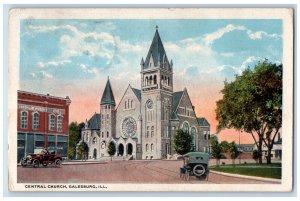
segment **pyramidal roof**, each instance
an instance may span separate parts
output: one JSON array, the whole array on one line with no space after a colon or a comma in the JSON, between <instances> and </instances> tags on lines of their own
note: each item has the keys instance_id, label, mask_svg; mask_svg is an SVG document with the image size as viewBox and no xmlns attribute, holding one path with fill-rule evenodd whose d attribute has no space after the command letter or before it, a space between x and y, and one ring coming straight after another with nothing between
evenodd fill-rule
<instances>
[{"instance_id":1,"label":"pyramidal roof","mask_svg":"<svg viewBox=\"0 0 300 201\"><path fill-rule=\"evenodd\" d=\"M154 66L157 66L161 63L159 62L163 62L164 56L166 56L166 53L162 42L158 31L158 27L156 25L156 31L153 39L149 50L145 61L144 64L144 68L149 68L149 65L151 57L152 56L154 64ZM143 63L143 58L142 61Z\"/></svg>"},{"instance_id":2,"label":"pyramidal roof","mask_svg":"<svg viewBox=\"0 0 300 201\"><path fill-rule=\"evenodd\" d=\"M109 78L108 78L103 94L101 100L100 105L109 104L116 106L114 105L116 105L114 97L111 86Z\"/></svg>"}]
</instances>

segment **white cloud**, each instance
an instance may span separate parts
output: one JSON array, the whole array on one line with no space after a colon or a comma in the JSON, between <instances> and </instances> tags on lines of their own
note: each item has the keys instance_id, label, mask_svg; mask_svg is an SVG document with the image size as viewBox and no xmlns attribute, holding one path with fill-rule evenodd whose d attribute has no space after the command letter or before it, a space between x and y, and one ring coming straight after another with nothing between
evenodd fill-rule
<instances>
[{"instance_id":1,"label":"white cloud","mask_svg":"<svg viewBox=\"0 0 300 201\"><path fill-rule=\"evenodd\" d=\"M49 73L48 73L45 71L40 71L41 74L43 78L53 78L53 75Z\"/></svg>"},{"instance_id":2,"label":"white cloud","mask_svg":"<svg viewBox=\"0 0 300 201\"><path fill-rule=\"evenodd\" d=\"M260 40L264 37L272 38L277 39L279 39L281 36L277 34L273 33L275 34L269 34L266 32L262 31L258 31L253 33L253 32L249 30L248 35L250 39L255 40Z\"/></svg>"},{"instance_id":3,"label":"white cloud","mask_svg":"<svg viewBox=\"0 0 300 201\"><path fill-rule=\"evenodd\" d=\"M46 65L42 62L38 62L37 64L39 68L44 68L45 66Z\"/></svg>"},{"instance_id":4,"label":"white cloud","mask_svg":"<svg viewBox=\"0 0 300 201\"><path fill-rule=\"evenodd\" d=\"M54 66L54 67L61 66L71 63L71 60L64 60L60 61L54 61L42 62L38 62L37 65L39 68L44 68Z\"/></svg>"},{"instance_id":5,"label":"white cloud","mask_svg":"<svg viewBox=\"0 0 300 201\"><path fill-rule=\"evenodd\" d=\"M259 61L263 59L260 57L253 56L249 56L241 65L239 69L240 69L240 75L242 71L246 69L249 65L250 64L256 61Z\"/></svg>"},{"instance_id":6,"label":"white cloud","mask_svg":"<svg viewBox=\"0 0 300 201\"><path fill-rule=\"evenodd\" d=\"M214 41L220 38L226 33L231 32L237 30L246 30L246 27L242 26L237 26L230 24L225 27L221 28L215 32L208 34L204 35L204 36L203 40L205 45L210 45L214 43Z\"/></svg>"},{"instance_id":7,"label":"white cloud","mask_svg":"<svg viewBox=\"0 0 300 201\"><path fill-rule=\"evenodd\" d=\"M36 78L36 74L33 72L29 74L34 78Z\"/></svg>"},{"instance_id":8,"label":"white cloud","mask_svg":"<svg viewBox=\"0 0 300 201\"><path fill-rule=\"evenodd\" d=\"M85 64L80 64L79 66L82 70L84 73L95 74L99 73L98 72L98 68L100 67L90 67Z\"/></svg>"}]
</instances>

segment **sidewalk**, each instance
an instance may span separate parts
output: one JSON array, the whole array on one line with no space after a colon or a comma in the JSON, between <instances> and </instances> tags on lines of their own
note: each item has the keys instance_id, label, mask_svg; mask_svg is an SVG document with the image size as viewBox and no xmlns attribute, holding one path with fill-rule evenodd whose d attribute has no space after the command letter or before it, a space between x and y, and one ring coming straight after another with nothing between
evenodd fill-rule
<instances>
[{"instance_id":1,"label":"sidewalk","mask_svg":"<svg viewBox=\"0 0 300 201\"><path fill-rule=\"evenodd\" d=\"M83 160L70 160L68 161L64 161L63 160L62 165L76 165L91 164L105 164L108 162L106 161L93 160L89 160L83 161L85 160L81 161Z\"/></svg>"},{"instance_id":2,"label":"sidewalk","mask_svg":"<svg viewBox=\"0 0 300 201\"><path fill-rule=\"evenodd\" d=\"M254 180L261 181L271 182L280 184L282 182L281 179L266 178L264 177L251 176L245 175L235 174L227 173L216 171L210 170L210 173L212 173L221 175L231 177L241 178Z\"/></svg>"}]
</instances>

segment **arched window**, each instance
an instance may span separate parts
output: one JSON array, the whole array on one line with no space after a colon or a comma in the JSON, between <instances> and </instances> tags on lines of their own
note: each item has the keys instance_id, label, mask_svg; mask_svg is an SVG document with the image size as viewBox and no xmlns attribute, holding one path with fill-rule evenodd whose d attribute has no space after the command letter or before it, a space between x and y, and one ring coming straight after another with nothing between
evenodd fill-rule
<instances>
[{"instance_id":1,"label":"arched window","mask_svg":"<svg viewBox=\"0 0 300 201\"><path fill-rule=\"evenodd\" d=\"M63 118L60 114L57 118L57 131L61 132L63 129Z\"/></svg>"},{"instance_id":2,"label":"arched window","mask_svg":"<svg viewBox=\"0 0 300 201\"><path fill-rule=\"evenodd\" d=\"M21 114L21 128L26 129L28 128L28 112L26 111L22 111Z\"/></svg>"},{"instance_id":3,"label":"arched window","mask_svg":"<svg viewBox=\"0 0 300 201\"><path fill-rule=\"evenodd\" d=\"M154 75L154 84L157 84L157 77L158 76Z\"/></svg>"},{"instance_id":4,"label":"arched window","mask_svg":"<svg viewBox=\"0 0 300 201\"><path fill-rule=\"evenodd\" d=\"M102 131L101 136L103 139L104 137L104 133Z\"/></svg>"},{"instance_id":5,"label":"arched window","mask_svg":"<svg viewBox=\"0 0 300 201\"><path fill-rule=\"evenodd\" d=\"M107 139L109 136L109 132L107 130Z\"/></svg>"},{"instance_id":6,"label":"arched window","mask_svg":"<svg viewBox=\"0 0 300 201\"><path fill-rule=\"evenodd\" d=\"M151 138L154 137L154 126L152 126L151 129Z\"/></svg>"},{"instance_id":7,"label":"arched window","mask_svg":"<svg viewBox=\"0 0 300 201\"><path fill-rule=\"evenodd\" d=\"M149 138L149 126L147 126L146 137L147 138Z\"/></svg>"},{"instance_id":8,"label":"arched window","mask_svg":"<svg viewBox=\"0 0 300 201\"><path fill-rule=\"evenodd\" d=\"M150 83L148 84L152 85L152 84L153 79L151 75L150 78Z\"/></svg>"},{"instance_id":9,"label":"arched window","mask_svg":"<svg viewBox=\"0 0 300 201\"><path fill-rule=\"evenodd\" d=\"M165 75L164 79L164 83L167 84L167 77Z\"/></svg>"},{"instance_id":10,"label":"arched window","mask_svg":"<svg viewBox=\"0 0 300 201\"><path fill-rule=\"evenodd\" d=\"M97 141L97 138L95 136L93 139L93 143L94 145Z\"/></svg>"},{"instance_id":11,"label":"arched window","mask_svg":"<svg viewBox=\"0 0 300 201\"><path fill-rule=\"evenodd\" d=\"M50 114L49 117L49 130L54 131L55 130L55 126L56 118L54 114Z\"/></svg>"},{"instance_id":12,"label":"arched window","mask_svg":"<svg viewBox=\"0 0 300 201\"><path fill-rule=\"evenodd\" d=\"M151 153L154 149L154 146L155 145L151 144Z\"/></svg>"},{"instance_id":13,"label":"arched window","mask_svg":"<svg viewBox=\"0 0 300 201\"><path fill-rule=\"evenodd\" d=\"M33 122L32 128L35 129L39 129L39 123L40 125L39 120L39 113L35 112L34 114L33 112L33 117L31 118L33 118L32 122Z\"/></svg>"},{"instance_id":14,"label":"arched window","mask_svg":"<svg viewBox=\"0 0 300 201\"><path fill-rule=\"evenodd\" d=\"M147 143L146 145L146 151L150 150L149 149L149 145Z\"/></svg>"},{"instance_id":15,"label":"arched window","mask_svg":"<svg viewBox=\"0 0 300 201\"><path fill-rule=\"evenodd\" d=\"M184 122L182 127L185 132L189 133L189 124L186 122Z\"/></svg>"},{"instance_id":16,"label":"arched window","mask_svg":"<svg viewBox=\"0 0 300 201\"><path fill-rule=\"evenodd\" d=\"M169 87L170 83L170 78L168 76L167 80L167 84Z\"/></svg>"},{"instance_id":17,"label":"arched window","mask_svg":"<svg viewBox=\"0 0 300 201\"><path fill-rule=\"evenodd\" d=\"M133 108L133 100L131 100L131 108Z\"/></svg>"},{"instance_id":18,"label":"arched window","mask_svg":"<svg viewBox=\"0 0 300 201\"><path fill-rule=\"evenodd\" d=\"M125 101L125 109L127 109L127 101Z\"/></svg>"},{"instance_id":19,"label":"arched window","mask_svg":"<svg viewBox=\"0 0 300 201\"><path fill-rule=\"evenodd\" d=\"M146 75L145 84L146 86L149 85L148 75L147 77Z\"/></svg>"},{"instance_id":20,"label":"arched window","mask_svg":"<svg viewBox=\"0 0 300 201\"><path fill-rule=\"evenodd\" d=\"M194 127L192 127L191 130L192 144L194 147L195 149L196 143L196 128Z\"/></svg>"}]
</instances>

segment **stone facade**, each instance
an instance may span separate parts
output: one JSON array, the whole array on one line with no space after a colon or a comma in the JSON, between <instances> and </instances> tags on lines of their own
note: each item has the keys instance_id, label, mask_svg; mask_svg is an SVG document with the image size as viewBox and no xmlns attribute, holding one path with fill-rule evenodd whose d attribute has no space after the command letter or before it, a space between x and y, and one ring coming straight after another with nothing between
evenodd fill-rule
<instances>
[{"instance_id":1,"label":"stone facade","mask_svg":"<svg viewBox=\"0 0 300 201\"><path fill-rule=\"evenodd\" d=\"M172 144L172 139L175 134L177 129L184 129L192 135L193 141L193 150L209 152L209 144L210 126L205 118L197 118L194 107L189 97L187 90L173 92L173 61L168 59L159 35L158 30L156 30L154 37L146 58L141 60L141 90L133 88L129 85L116 108L112 87L109 80L108 80L100 102L100 114L96 114L88 121L86 121L86 125L82 132L82 138L78 145L82 142L86 142L89 147L89 158L97 159L108 156L107 149L108 145L111 141L115 143L117 151L115 156L130 157L134 159L163 159L175 153Z\"/></svg>"}]
</instances>

